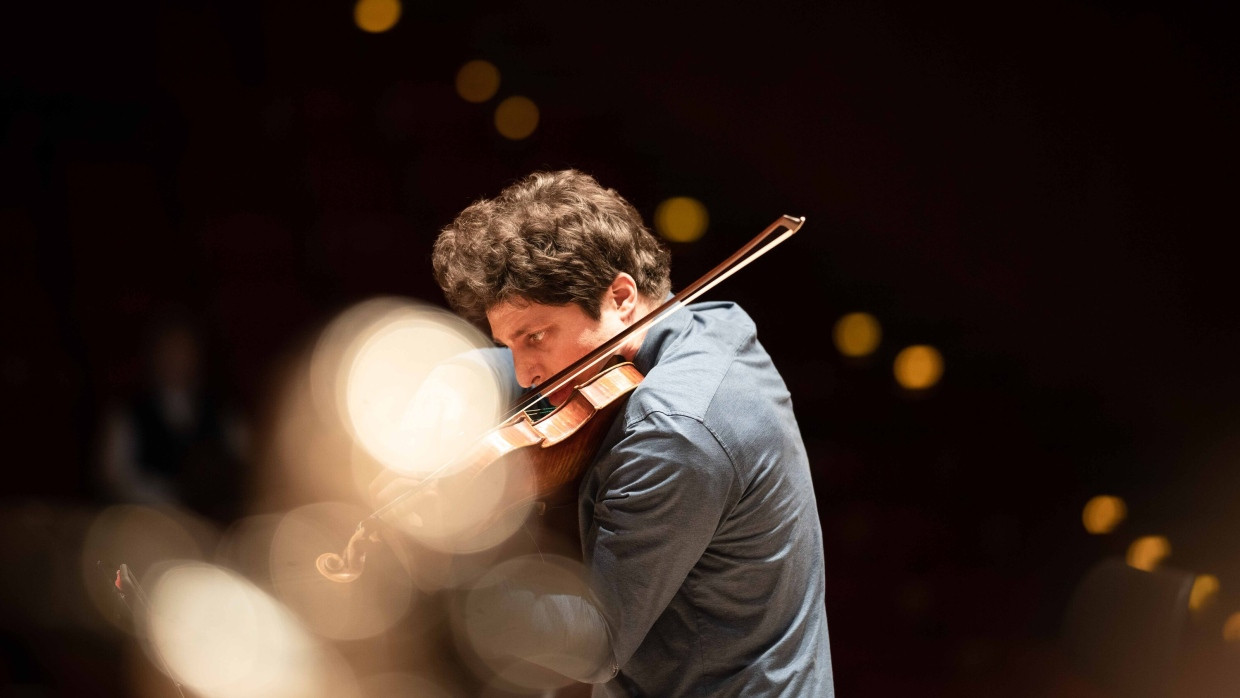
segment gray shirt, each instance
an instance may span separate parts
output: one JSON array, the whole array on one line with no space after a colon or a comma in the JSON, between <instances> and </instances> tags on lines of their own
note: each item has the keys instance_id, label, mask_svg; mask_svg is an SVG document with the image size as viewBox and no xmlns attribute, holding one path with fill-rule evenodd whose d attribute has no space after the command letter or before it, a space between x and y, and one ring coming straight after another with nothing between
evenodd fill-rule
<instances>
[{"instance_id":1,"label":"gray shirt","mask_svg":"<svg viewBox=\"0 0 1240 698\"><path fill-rule=\"evenodd\" d=\"M583 554L606 626L618 675L595 688L595 696L760 696L831 697L834 693L824 601L824 568L822 540L808 461L786 386L756 337L754 322L734 303L713 302L689 306L650 329L633 363L646 376L622 409L580 487L579 508Z\"/></svg>"}]
</instances>

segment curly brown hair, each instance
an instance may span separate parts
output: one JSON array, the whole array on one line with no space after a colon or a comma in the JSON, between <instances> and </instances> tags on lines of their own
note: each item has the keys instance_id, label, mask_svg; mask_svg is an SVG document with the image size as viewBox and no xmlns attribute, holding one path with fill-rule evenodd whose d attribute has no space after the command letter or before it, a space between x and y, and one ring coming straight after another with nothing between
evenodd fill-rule
<instances>
[{"instance_id":1,"label":"curly brown hair","mask_svg":"<svg viewBox=\"0 0 1240 698\"><path fill-rule=\"evenodd\" d=\"M452 308L466 319L486 329L486 310L501 302L528 301L549 305L577 304L591 317L598 320L603 292L622 271L632 276L641 295L659 302L670 290L670 254L644 225L636 209L613 189L605 189L592 177L573 169L551 172L535 172L503 190L497 197L474 202L440 233L433 250L434 274Z\"/></svg>"}]
</instances>

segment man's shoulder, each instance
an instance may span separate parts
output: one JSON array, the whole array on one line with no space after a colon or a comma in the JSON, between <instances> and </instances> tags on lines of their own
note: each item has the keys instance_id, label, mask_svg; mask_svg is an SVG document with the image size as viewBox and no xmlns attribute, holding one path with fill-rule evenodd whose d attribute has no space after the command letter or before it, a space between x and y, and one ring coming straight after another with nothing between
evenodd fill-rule
<instances>
[{"instance_id":1,"label":"man's shoulder","mask_svg":"<svg viewBox=\"0 0 1240 698\"><path fill-rule=\"evenodd\" d=\"M711 404L720 399L730 400L733 393L746 390L744 377L734 371L734 365L743 358L748 364L756 356L759 364L769 364L769 359L756 340L756 328L751 318L739 305L729 302L712 302L691 305L686 308L688 316L680 325L675 336L668 338L655 364L651 367L631 398L626 412L630 420L637 421L654 412L679 415L701 421L708 420Z\"/></svg>"}]
</instances>

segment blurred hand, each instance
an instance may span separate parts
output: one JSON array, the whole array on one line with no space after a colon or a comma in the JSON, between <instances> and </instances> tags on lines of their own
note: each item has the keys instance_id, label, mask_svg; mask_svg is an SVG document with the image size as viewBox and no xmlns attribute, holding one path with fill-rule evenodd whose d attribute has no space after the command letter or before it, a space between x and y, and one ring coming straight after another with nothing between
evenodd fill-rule
<instances>
[{"instance_id":1,"label":"blurred hand","mask_svg":"<svg viewBox=\"0 0 1240 698\"><path fill-rule=\"evenodd\" d=\"M414 534L428 526L433 526L443 521L445 505L441 487L442 469L470 445L471 432L477 431L477 418L471 414L470 387L477 379L478 368L469 364L445 363L433 368L423 381L401 417L399 427L408 455L406 471L383 470L369 486L371 496L377 508L394 505L383 517L388 522Z\"/></svg>"},{"instance_id":2,"label":"blurred hand","mask_svg":"<svg viewBox=\"0 0 1240 698\"><path fill-rule=\"evenodd\" d=\"M394 471L384 469L370 484L369 488L371 500L377 510L392 506L381 516L386 522L407 531L417 531L426 525L428 516L432 515L439 498L439 486L437 481L404 476Z\"/></svg>"},{"instance_id":3,"label":"blurred hand","mask_svg":"<svg viewBox=\"0 0 1240 698\"><path fill-rule=\"evenodd\" d=\"M424 542L443 548L466 549L497 544L488 537L494 523L503 522L515 530L528 508L519 494L529 489L512 476L512 463L495 467L466 468L464 457L486 431L496 425L499 398L492 369L481 361L458 360L440 365L430 371L403 412L399 426L406 456L399 469L382 473L370 484L370 493L377 507L392 506L382 518Z\"/></svg>"}]
</instances>

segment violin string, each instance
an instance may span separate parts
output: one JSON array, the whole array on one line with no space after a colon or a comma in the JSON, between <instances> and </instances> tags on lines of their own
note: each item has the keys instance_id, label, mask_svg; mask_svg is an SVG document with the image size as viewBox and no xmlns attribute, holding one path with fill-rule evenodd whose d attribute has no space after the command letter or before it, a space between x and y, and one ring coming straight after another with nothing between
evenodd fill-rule
<instances>
[{"instance_id":1,"label":"violin string","mask_svg":"<svg viewBox=\"0 0 1240 698\"><path fill-rule=\"evenodd\" d=\"M391 501L377 509L359 523L359 528L363 527L368 520L379 520L381 516L401 504L427 487L447 472L462 459L463 454L459 454L433 470L422 479L400 494L395 496ZM531 413L531 419L535 421L554 411L555 407L535 408L532 402L526 413Z\"/></svg>"},{"instance_id":2,"label":"violin string","mask_svg":"<svg viewBox=\"0 0 1240 698\"><path fill-rule=\"evenodd\" d=\"M377 519L381 516L419 492L442 475L461 459L458 455L432 471L422 480L411 486L411 488L393 498L389 503L378 508L358 526L364 525L366 520ZM536 421L555 411L557 407L536 407L536 399L524 410L531 420Z\"/></svg>"},{"instance_id":3,"label":"violin string","mask_svg":"<svg viewBox=\"0 0 1240 698\"><path fill-rule=\"evenodd\" d=\"M531 530L528 521L522 524L522 529L532 542L539 557L541 562L546 563L545 559L537 538Z\"/></svg>"}]
</instances>

